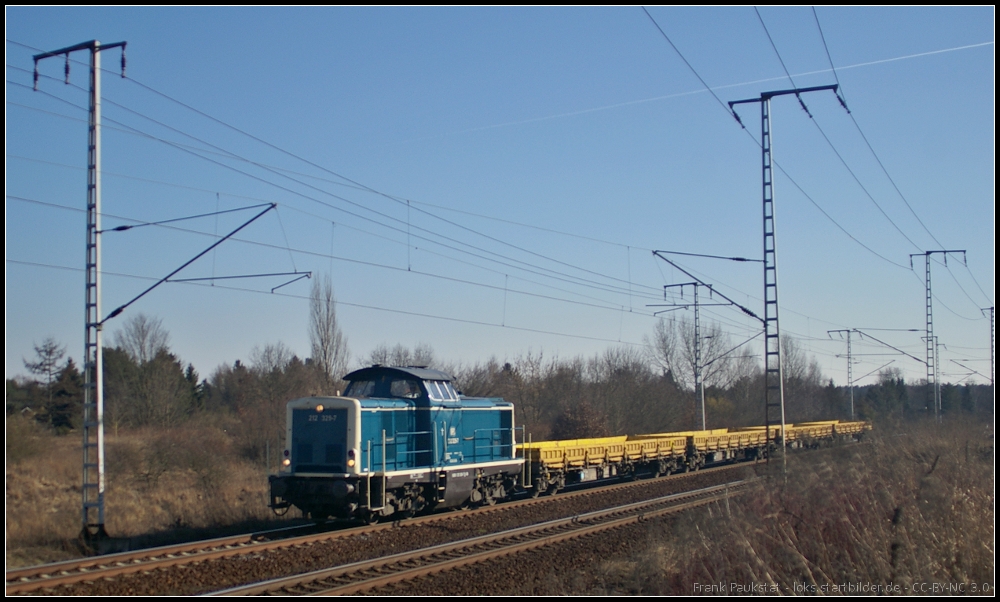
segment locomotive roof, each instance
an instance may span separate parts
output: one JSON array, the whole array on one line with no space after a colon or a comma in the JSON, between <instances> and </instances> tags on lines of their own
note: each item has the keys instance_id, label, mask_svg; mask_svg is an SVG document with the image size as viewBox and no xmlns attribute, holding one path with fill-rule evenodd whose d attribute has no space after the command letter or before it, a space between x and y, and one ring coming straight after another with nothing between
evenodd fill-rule
<instances>
[{"instance_id":1,"label":"locomotive roof","mask_svg":"<svg viewBox=\"0 0 1000 602\"><path fill-rule=\"evenodd\" d=\"M422 380L443 381L453 381L452 375L437 370L416 366L396 367L382 366L377 364L372 366L354 371L344 376L344 380L350 381L361 380L371 380L385 374L400 373Z\"/></svg>"}]
</instances>

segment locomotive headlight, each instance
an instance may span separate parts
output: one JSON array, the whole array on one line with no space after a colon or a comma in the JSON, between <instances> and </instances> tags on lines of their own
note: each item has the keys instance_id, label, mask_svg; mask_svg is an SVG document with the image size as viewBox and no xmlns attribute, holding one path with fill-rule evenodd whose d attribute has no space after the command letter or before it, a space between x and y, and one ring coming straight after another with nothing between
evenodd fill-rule
<instances>
[{"instance_id":1,"label":"locomotive headlight","mask_svg":"<svg viewBox=\"0 0 1000 602\"><path fill-rule=\"evenodd\" d=\"M315 411L318 413L322 413L324 409L324 406L320 404L316 406Z\"/></svg>"},{"instance_id":2,"label":"locomotive headlight","mask_svg":"<svg viewBox=\"0 0 1000 602\"><path fill-rule=\"evenodd\" d=\"M356 455L356 451L354 449L350 449L348 452L347 467L354 467L356 463L355 459Z\"/></svg>"},{"instance_id":3,"label":"locomotive headlight","mask_svg":"<svg viewBox=\"0 0 1000 602\"><path fill-rule=\"evenodd\" d=\"M286 467L290 466L290 459L286 458L282 461L282 465Z\"/></svg>"}]
</instances>

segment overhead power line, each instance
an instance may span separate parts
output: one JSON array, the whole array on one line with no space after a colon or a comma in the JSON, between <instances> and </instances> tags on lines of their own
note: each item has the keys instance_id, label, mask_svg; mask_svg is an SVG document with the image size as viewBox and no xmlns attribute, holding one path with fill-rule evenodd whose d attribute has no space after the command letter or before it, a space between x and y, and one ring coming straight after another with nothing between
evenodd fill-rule
<instances>
[{"instance_id":1,"label":"overhead power line","mask_svg":"<svg viewBox=\"0 0 1000 602\"><path fill-rule=\"evenodd\" d=\"M141 135L155 139L158 139L155 137L151 137L150 135L142 133L135 129L128 126L124 126L129 129L119 130L121 131L138 135ZM562 292L565 292L576 295L580 295L580 293L570 291L556 287L552 287L549 285L543 285L537 282L533 282L531 279L527 279L521 278L525 281L544 286L550 286L550 288L554 288ZM371 220L362 216L358 216L352 212L347 212L348 214L357 216L368 221L372 221L376 224L382 226L386 226L379 222ZM199 149L195 147L185 147L189 150L198 153L202 153L207 152L203 149ZM654 298L658 298L651 295L643 295L634 290L629 293L633 295L644 296L651 299ZM80 109L80 107L62 99L57 97L53 97L62 102L64 102L75 108ZM790 312L807 317L811 317L796 311L789 309ZM498 273L503 273L498 271L489 269L482 266L475 266L481 269L485 269L489 271L494 271ZM230 156L233 154L226 151L222 151L222 156ZM173 146L178 147L183 146L173 142L169 142L167 143ZM174 186L180 186L180 185L170 183L158 182L164 184ZM566 280L571 284L577 285L580 283L570 280ZM609 291L612 292L619 293L623 292L623 289ZM286 206L286 209L290 209L302 211L290 206ZM186 186L182 186L182 187L190 189L201 190L201 189L194 188ZM244 161L248 163L257 164L256 162L252 162L244 159ZM827 322L815 317L810 318L818 320L825 322ZM206 190L206 192L210 192L214 194L216 192L211 190ZM424 252L432 253L434 252L424 249ZM340 211L347 211L340 208L334 208ZM372 233L366 233L373 236L379 236ZM313 200L317 200L310 197L304 197ZM122 177L132 177L130 176L126 176L119 174ZM461 261L456 259L450 258L454 261ZM14 82L10 82L16 85L21 85ZM136 178L145 181L150 181L140 178ZM402 231L399 229L395 229L398 232ZM433 243L436 241L427 240ZM186 136L191 137L190 135L184 134ZM239 195L229 195L232 196L241 196ZM619 244L617 243L607 243L610 244ZM33 159L24 158L28 160L32 160ZM359 230L360 232L364 232L364 230ZM443 257L448 257L444 255L440 255ZM733 326L739 327L739 324ZM318 200L321 204L325 204ZM748 295L749 297L753 297L752 295ZM598 241L601 242L608 242L606 241ZM598 289L601 290L608 290L606 289ZM305 196L304 194L299 196ZM483 258L489 260L489 258ZM619 245L622 246L628 246L624 245ZM474 264L468 264L471 265L476 265ZM246 196L242 198L247 198ZM341 257L337 259L342 259ZM733 290L738 290L737 288ZM585 297L589 296L583 295ZM393 229L395 228L389 227ZM544 275L545 274L539 274Z\"/></svg>"},{"instance_id":2,"label":"overhead power line","mask_svg":"<svg viewBox=\"0 0 1000 602\"><path fill-rule=\"evenodd\" d=\"M551 278L553 274L561 276L563 281L583 286L591 285L595 288L624 295L633 285L655 291L655 288L631 283L626 280L593 271L542 255L482 234L443 218L438 218L456 227L462 228L471 232L516 249L564 266L569 267L597 276L630 285L628 287L608 284L540 266L485 249L479 246L470 244L454 238L448 238L453 242L502 259L508 262L512 262L532 268L527 272ZM364 205L287 175L279 173L267 166L247 159L178 129L151 118L117 103L106 101L125 110L182 135L214 148L223 153L226 157L236 159L288 179L298 184L374 214L391 221L406 225L408 230L412 228L430 235L439 236L437 231L413 225L406 221L373 209ZM405 232L402 227L393 227L339 207L324 202L316 198L294 190L213 159L203 156L204 150L193 147L188 147L141 131L133 127L114 120L108 119L108 121L117 123L133 133L155 140L203 159L217 165L291 193L301 197L353 216L397 231L401 233ZM504 262L479 255L436 240L425 236L418 236L421 240L460 252L470 254L486 260L503 264ZM360 184L366 190L401 203L405 202ZM296 154L290 154L311 165L316 165L307 160L299 158ZM329 170L324 170L338 177L344 177ZM438 217L426 211L417 209L434 217ZM241 133L246 133L236 128L227 126ZM523 267L518 267L506 264L517 269L526 269ZM245 134L256 140L260 140L249 134ZM219 120L211 118L220 123L224 123ZM188 105L175 101L184 106ZM546 275L540 272L549 272ZM201 112L193 109L200 114Z\"/></svg>"},{"instance_id":3,"label":"overhead power line","mask_svg":"<svg viewBox=\"0 0 1000 602\"><path fill-rule=\"evenodd\" d=\"M910 269L906 266L896 262L877 252L862 242L839 223L809 195L785 169L776 161L772 161L773 166L779 170L800 193L838 229L861 247L886 262L902 269ZM741 127L754 142L758 148L762 148L762 143L756 139L752 133L747 130L737 114L733 111L716 95L714 91L695 70L647 10L643 7L644 11L673 49L692 72L712 95L728 115L735 118Z\"/></svg>"},{"instance_id":4,"label":"overhead power line","mask_svg":"<svg viewBox=\"0 0 1000 602\"><path fill-rule=\"evenodd\" d=\"M366 188L368 187L363 187L363 185L355 186L352 185L350 186L359 190L364 190L374 192L378 194L383 194L373 190ZM400 200L399 197L395 197L391 195L388 195L387 198L393 198L393 199L398 201ZM608 242L608 244L619 244L617 243L611 243L607 241L600 241L603 242ZM338 185L346 186L349 184L342 184L338 183ZM197 111L197 109L192 109L200 113L200 111ZM258 163L253 163L256 165L261 165ZM338 176L336 177L342 177L338 175L340 174L334 174ZM430 206L432 205L428 203L424 205L428 205ZM203 150L200 152L208 152L204 150ZM480 265L481 269L489 269L487 268L482 268ZM380 222L372 222L377 224ZM567 233L569 235L574 236L576 235L569 234ZM507 221L505 220L498 220L501 221ZM310 177L315 177L313 176L307 176ZM704 81L701 82L704 84ZM328 172L331 173L335 173L333 172ZM494 219L498 219L496 218L491 218ZM623 279L622 282L625 282ZM706 84L706 88L708 87ZM331 182L329 183L333 183L335 182ZM808 195L806 195L807 197L808 199ZM821 207L820 210L822 211ZM237 131L239 131L238 128ZM812 201L812 199L809 200ZM817 208L819 208L818 205ZM849 233L848 236L850 236ZM647 13L648 15L648 10ZM183 104L185 103L180 103ZM801 192L801 187L800 190ZM814 204L815 206L815 201ZM516 222L511 222L514 223ZM378 224L381 225L383 224ZM535 226L530 226L533 227ZM626 245L621 245L624 246ZM797 313L799 312L794 312ZM659 27L658 25L657 27ZM253 137L252 135L251 137ZM447 209L446 207L445 209ZM835 221L834 223L836 223ZM790 309L789 311L791 311ZM654 22L655 24L655 21ZM671 44L672 46L672 43ZM700 80L700 77L699 78ZM207 115L206 116L207 118ZM846 231L845 232L846 234Z\"/></svg>"},{"instance_id":5,"label":"overhead power line","mask_svg":"<svg viewBox=\"0 0 1000 602\"><path fill-rule=\"evenodd\" d=\"M825 214L825 212L823 212L822 208L818 206L819 205L814 202L808 194L804 194L806 193L799 187L800 191L811 201L812 201L814 205L816 205L819 210ZM624 289L623 288L619 288L616 290L609 290L609 292L621 293L623 294L624 293ZM634 294L635 292L632 287L633 283L630 282L629 291L631 292L628 294ZM362 216L358 216L355 214L351 212L346 212L349 214L357 216L355 217L361 217L362 219L366 219ZM797 312L793 310L788 310L797 314L804 315L806 314L801 314L801 312ZM228 153L228 151L224 151L227 157L232 155L232 153ZM851 234L845 231L847 230L844 230L845 233L853 239L853 236L849 235ZM385 225L378 222L373 222L380 225L384 227L386 227ZM432 242L437 244L437 241L433 240L429 240L428 242ZM257 165L259 164L255 162L251 162L247 160L244 161L246 161ZM340 208L334 208L341 211L346 211ZM192 109L194 110L200 114L202 113L196 109ZM836 224L836 222L830 218L835 224L836 225L839 227L839 224ZM305 198L309 198L312 200L316 200L311 197L307 197ZM179 103L182 105L187 106L183 104L185 103ZM236 130L238 131L242 131L237 128ZM162 95L162 93L157 92L157 94L161 94ZM794 180L792 180L793 184L795 184ZM204 152L203 149L202 151L198 151L200 152ZM213 118L212 117L213 120L218 121ZM177 144L175 143L171 143L175 145ZM779 169L781 169L780 165L779 167L778 165ZM164 95L163 96L167 97L168 96ZM185 134L183 134L187 136L189 135ZM786 177L788 175L786 172ZM397 231L400 231L398 228ZM580 284L578 283L573 283L576 284ZM783 171L782 169L783 173L785 173L784 171ZM484 259L488 259L490 258L486 258ZM569 281L567 282L571 282L573 281ZM815 318L813 319L817 319L819 318ZM797 183L796 186L798 187ZM827 217L829 218L828 214ZM609 289L604 289L607 290Z\"/></svg>"},{"instance_id":6,"label":"overhead power line","mask_svg":"<svg viewBox=\"0 0 1000 602\"><path fill-rule=\"evenodd\" d=\"M920 246L907 236L897 224L893 221L860 180L834 145L826 133L806 106L800 95L796 94L802 108L806 113L823 138L845 168L865 194L885 218L914 248L919 250ZM758 9L754 7L760 23L781 65L793 87L797 87L792 76L788 70L762 18ZM846 102L838 95L838 99L846 111Z\"/></svg>"},{"instance_id":7,"label":"overhead power line","mask_svg":"<svg viewBox=\"0 0 1000 602\"><path fill-rule=\"evenodd\" d=\"M846 93L841 85L840 92L843 105L866 145L878 164L878 165L911 213L921 226L940 248L944 249L944 246L927 227L915 211L892 177L891 177L880 158L870 143L867 137L862 130L853 113L847 108L846 101ZM815 7L811 7L824 49L829 62L831 70L839 86L841 84L828 47Z\"/></svg>"}]
</instances>

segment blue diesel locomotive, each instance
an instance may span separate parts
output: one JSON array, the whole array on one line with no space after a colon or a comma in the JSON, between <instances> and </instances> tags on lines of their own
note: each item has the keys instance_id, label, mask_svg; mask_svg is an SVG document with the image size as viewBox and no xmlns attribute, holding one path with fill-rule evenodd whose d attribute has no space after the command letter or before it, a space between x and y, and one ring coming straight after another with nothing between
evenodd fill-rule
<instances>
[{"instance_id":1,"label":"blue diesel locomotive","mask_svg":"<svg viewBox=\"0 0 1000 602\"><path fill-rule=\"evenodd\" d=\"M352 372L344 377L350 383L342 396L295 399L287 404L287 427L282 473L270 476L271 508L280 513L295 505L312 519L348 518L374 522L386 517L405 518L424 510L490 504L506 498L520 482L524 459L517 458L512 404L497 398L468 398L457 393L448 374L423 367L388 367L376 365Z\"/></svg>"}]
</instances>

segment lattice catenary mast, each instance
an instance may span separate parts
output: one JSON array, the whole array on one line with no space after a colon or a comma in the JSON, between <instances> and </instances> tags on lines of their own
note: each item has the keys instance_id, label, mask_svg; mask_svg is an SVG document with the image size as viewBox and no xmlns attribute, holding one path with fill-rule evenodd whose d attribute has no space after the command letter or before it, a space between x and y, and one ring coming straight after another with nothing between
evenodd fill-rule
<instances>
[{"instance_id":1,"label":"lattice catenary mast","mask_svg":"<svg viewBox=\"0 0 1000 602\"><path fill-rule=\"evenodd\" d=\"M761 107L761 124L763 223L764 285L765 375L765 422L768 442L771 438L771 426L780 424L780 449L784 449L785 433L785 413L778 313L778 293L776 260L772 162L770 119L770 102L773 97L793 94L798 98L803 93L827 90L837 91L838 84L764 92L757 98L728 102L731 112L734 105L758 102ZM774 422L771 414L776 411L780 417L780 421ZM742 126L742 122L733 110L733 115Z\"/></svg>"},{"instance_id":2,"label":"lattice catenary mast","mask_svg":"<svg viewBox=\"0 0 1000 602\"><path fill-rule=\"evenodd\" d=\"M121 46L121 76L125 76L125 42L101 45L97 39L54 51L34 55L34 88L38 83L38 61L55 56L65 55L65 83L69 83L70 62L68 54L81 50L90 50L87 211L85 306L85 328L83 430L82 536L86 539L102 538L107 536L104 526L104 490L103 376L100 279L101 265L100 239L101 199L101 160L100 139L101 104L100 80L101 76L100 51Z\"/></svg>"},{"instance_id":3,"label":"lattice catenary mast","mask_svg":"<svg viewBox=\"0 0 1000 602\"><path fill-rule=\"evenodd\" d=\"M943 253L947 263L947 253L962 253L965 261L965 250L933 250L922 253L910 254L911 270L913 257L923 255L925 259L925 288L926 330L925 338L926 350L926 377L929 401L933 406L936 418L940 420L941 408L940 386L938 376L938 365L936 349L936 338L933 333L932 291L931 284L931 255L935 253Z\"/></svg>"}]
</instances>

